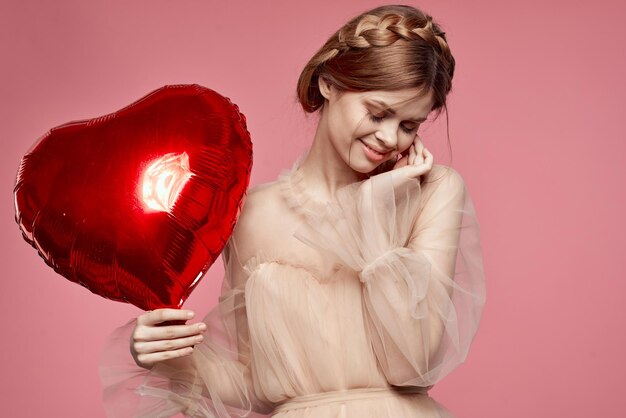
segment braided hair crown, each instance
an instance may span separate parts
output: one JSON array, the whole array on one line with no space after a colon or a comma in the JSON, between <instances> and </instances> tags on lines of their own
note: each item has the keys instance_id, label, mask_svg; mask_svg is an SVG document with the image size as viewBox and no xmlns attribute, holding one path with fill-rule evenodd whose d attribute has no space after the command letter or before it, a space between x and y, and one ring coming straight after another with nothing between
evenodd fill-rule
<instances>
[{"instance_id":1,"label":"braided hair crown","mask_svg":"<svg viewBox=\"0 0 626 418\"><path fill-rule=\"evenodd\" d=\"M447 94L450 92L455 63L444 33L431 16L414 7L397 5L378 7L356 16L331 36L309 61L303 70L298 80L297 91L298 98L304 110L310 113L322 107L324 99L319 90L318 81L322 77L340 90L351 91L386 90L396 90L408 88L418 88L425 94L432 90L434 99L433 110L445 107Z\"/></svg>"}]
</instances>

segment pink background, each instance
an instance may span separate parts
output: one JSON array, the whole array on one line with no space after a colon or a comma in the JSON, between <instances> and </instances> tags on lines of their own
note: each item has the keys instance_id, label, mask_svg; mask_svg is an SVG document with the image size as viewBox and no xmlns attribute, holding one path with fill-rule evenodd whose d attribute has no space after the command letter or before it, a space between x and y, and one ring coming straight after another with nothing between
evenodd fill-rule
<instances>
[{"instance_id":1,"label":"pink background","mask_svg":"<svg viewBox=\"0 0 626 418\"><path fill-rule=\"evenodd\" d=\"M624 258L626 224L624 191L626 143L623 129L626 64L623 1L595 1L583 6L570 1L423 1L417 3L443 25L458 63L450 107L450 127L454 166L462 173L473 196L481 223L488 293L482 324L466 363L437 385L430 393L460 417L626 417L624 343L624 298L626 282L618 257ZM46 130L68 121L98 116L119 109L164 84L199 83L230 97L247 116L256 151L252 185L271 180L307 147L315 127L294 104L296 79L307 60L335 29L355 14L382 3L372 1L262 2L166 1L4 0L0 7L0 130L1 157L0 176L0 242L2 327L0 396L3 416L103 417L97 365L101 345L111 329L140 314L139 309L102 299L56 275L22 239L13 217L12 189L20 158ZM222 271L218 262L185 305L204 315L214 302ZM451 163L441 119L421 135L439 163Z\"/></svg>"}]
</instances>

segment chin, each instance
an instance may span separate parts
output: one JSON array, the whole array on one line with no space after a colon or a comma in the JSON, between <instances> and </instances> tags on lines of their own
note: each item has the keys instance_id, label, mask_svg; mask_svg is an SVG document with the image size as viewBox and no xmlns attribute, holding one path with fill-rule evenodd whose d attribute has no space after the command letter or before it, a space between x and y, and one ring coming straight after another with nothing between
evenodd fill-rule
<instances>
[{"instance_id":1,"label":"chin","mask_svg":"<svg viewBox=\"0 0 626 418\"><path fill-rule=\"evenodd\" d=\"M370 176L390 171L393 169L396 162L395 160L386 160L368 173Z\"/></svg>"},{"instance_id":2,"label":"chin","mask_svg":"<svg viewBox=\"0 0 626 418\"><path fill-rule=\"evenodd\" d=\"M378 164L375 164L369 161L364 164L353 164L349 167L354 171L361 174L368 176L376 175L377 174L388 171L392 169L395 162L391 160L386 160Z\"/></svg>"},{"instance_id":3,"label":"chin","mask_svg":"<svg viewBox=\"0 0 626 418\"><path fill-rule=\"evenodd\" d=\"M392 168L395 163L396 158L388 158L380 162L374 162L368 159L364 156L358 155L351 161L349 159L350 151L348 154L348 159L344 159L345 164L349 167L354 171L365 176L370 176L376 174L380 172L387 171ZM354 151L351 152L354 158Z\"/></svg>"}]
</instances>

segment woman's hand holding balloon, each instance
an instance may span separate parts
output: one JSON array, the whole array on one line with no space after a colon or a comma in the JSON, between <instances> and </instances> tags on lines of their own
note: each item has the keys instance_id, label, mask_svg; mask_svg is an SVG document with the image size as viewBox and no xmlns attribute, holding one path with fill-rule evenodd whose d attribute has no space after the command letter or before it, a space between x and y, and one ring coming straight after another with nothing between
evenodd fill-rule
<instances>
[{"instance_id":1,"label":"woman's hand holding balloon","mask_svg":"<svg viewBox=\"0 0 626 418\"><path fill-rule=\"evenodd\" d=\"M130 350L136 364L142 368L149 369L159 362L183 357L192 354L195 344L200 343L204 338L202 334L206 329L206 325L202 322L193 324L173 325L158 325L166 321L184 321L193 318L193 312L186 310L162 308L146 312L138 317L130 341Z\"/></svg>"}]
</instances>

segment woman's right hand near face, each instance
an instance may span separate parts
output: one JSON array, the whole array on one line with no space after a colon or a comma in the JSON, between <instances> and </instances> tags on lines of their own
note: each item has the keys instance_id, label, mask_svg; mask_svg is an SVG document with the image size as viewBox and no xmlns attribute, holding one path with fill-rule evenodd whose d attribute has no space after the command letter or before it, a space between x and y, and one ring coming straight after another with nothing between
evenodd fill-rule
<instances>
[{"instance_id":1,"label":"woman's right hand near face","mask_svg":"<svg viewBox=\"0 0 626 418\"><path fill-rule=\"evenodd\" d=\"M136 364L142 368L149 369L159 362L182 357L192 354L194 346L203 340L203 333L206 329L206 325L202 322L192 324L174 325L159 325L164 321L186 321L193 317L193 312L187 310L162 308L146 312L138 317L130 341L130 350ZM187 316L191 312L192 316Z\"/></svg>"},{"instance_id":2,"label":"woman's right hand near face","mask_svg":"<svg viewBox=\"0 0 626 418\"><path fill-rule=\"evenodd\" d=\"M424 145L419 135L416 135L414 141L405 153L405 155L397 161L394 167L394 170L406 170L407 176L412 177L418 177L424 175L432 169L433 161L433 155ZM403 168L408 166L410 168Z\"/></svg>"}]
</instances>

